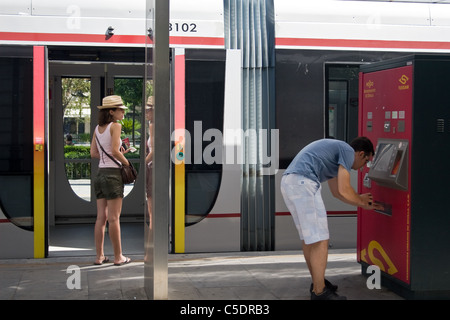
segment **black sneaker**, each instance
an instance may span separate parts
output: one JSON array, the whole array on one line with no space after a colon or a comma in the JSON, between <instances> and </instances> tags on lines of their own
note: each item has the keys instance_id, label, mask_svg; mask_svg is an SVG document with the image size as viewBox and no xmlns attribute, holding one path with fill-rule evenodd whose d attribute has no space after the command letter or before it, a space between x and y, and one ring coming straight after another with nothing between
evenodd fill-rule
<instances>
[{"instance_id":1,"label":"black sneaker","mask_svg":"<svg viewBox=\"0 0 450 320\"><path fill-rule=\"evenodd\" d=\"M341 296L331 290L330 288L326 287L325 287L322 293L321 293L317 295L313 292L311 294L311 300L346 300L348 299L344 296Z\"/></svg>"},{"instance_id":2,"label":"black sneaker","mask_svg":"<svg viewBox=\"0 0 450 320\"><path fill-rule=\"evenodd\" d=\"M325 280L325 286L331 290L332 292L336 292L338 290L338 286L336 285L334 285L326 279ZM310 289L310 293L314 292L313 291L313 285L311 282Z\"/></svg>"}]
</instances>

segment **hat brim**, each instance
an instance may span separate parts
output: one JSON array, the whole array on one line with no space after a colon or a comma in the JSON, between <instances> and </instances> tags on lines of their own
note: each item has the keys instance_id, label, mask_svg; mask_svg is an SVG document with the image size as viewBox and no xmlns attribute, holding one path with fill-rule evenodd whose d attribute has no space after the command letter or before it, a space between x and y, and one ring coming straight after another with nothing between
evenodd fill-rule
<instances>
[{"instance_id":1,"label":"hat brim","mask_svg":"<svg viewBox=\"0 0 450 320\"><path fill-rule=\"evenodd\" d=\"M126 110L129 108L123 105L119 105L121 106L98 106L96 107L100 110L105 109L114 109L118 108Z\"/></svg>"}]
</instances>

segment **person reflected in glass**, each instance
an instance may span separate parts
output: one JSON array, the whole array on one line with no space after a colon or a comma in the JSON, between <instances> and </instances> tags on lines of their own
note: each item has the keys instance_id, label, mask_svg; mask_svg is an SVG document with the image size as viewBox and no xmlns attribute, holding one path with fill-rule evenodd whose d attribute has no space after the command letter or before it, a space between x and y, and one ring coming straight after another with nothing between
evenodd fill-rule
<instances>
[{"instance_id":1,"label":"person reflected in glass","mask_svg":"<svg viewBox=\"0 0 450 320\"><path fill-rule=\"evenodd\" d=\"M147 203L149 218L149 228L152 229L152 222L151 224L152 218L152 171L153 149L153 125L154 97L150 96L147 101L146 108L145 118L148 123L148 131L147 150L147 154L145 159L146 167L146 185Z\"/></svg>"},{"instance_id":2,"label":"person reflected in glass","mask_svg":"<svg viewBox=\"0 0 450 320\"><path fill-rule=\"evenodd\" d=\"M96 249L96 259L94 264L99 265L110 261L104 254L104 237L106 224L107 220L109 224L109 233L114 253L114 265L118 266L131 262L130 258L126 257L122 254L120 220L120 216L122 208L122 203L124 195L124 186L121 175L120 169L120 165L129 165L129 162L124 155L127 151L122 147L121 132L122 127L119 121L123 120L126 108L123 104L121 97L116 95L103 97L102 106L98 106L99 112L98 125L95 129L91 145L91 157L100 159L98 173L94 181L94 185L97 201L97 216L94 233ZM106 154L107 152L113 159Z\"/></svg>"},{"instance_id":3,"label":"person reflected in glass","mask_svg":"<svg viewBox=\"0 0 450 320\"><path fill-rule=\"evenodd\" d=\"M66 145L74 145L72 136L70 133L66 135Z\"/></svg>"}]
</instances>

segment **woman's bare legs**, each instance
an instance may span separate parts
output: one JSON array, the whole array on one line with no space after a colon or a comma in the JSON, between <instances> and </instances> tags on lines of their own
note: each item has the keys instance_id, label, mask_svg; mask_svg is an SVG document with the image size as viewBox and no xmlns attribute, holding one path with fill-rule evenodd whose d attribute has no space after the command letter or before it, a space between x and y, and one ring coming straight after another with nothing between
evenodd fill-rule
<instances>
[{"instance_id":1,"label":"woman's bare legs","mask_svg":"<svg viewBox=\"0 0 450 320\"><path fill-rule=\"evenodd\" d=\"M120 218L121 211L122 207L122 198L115 198L117 199L107 200L108 213L109 233L114 252L114 263L119 264L127 261L127 258L122 255L121 241Z\"/></svg>"},{"instance_id":2,"label":"woman's bare legs","mask_svg":"<svg viewBox=\"0 0 450 320\"><path fill-rule=\"evenodd\" d=\"M97 217L95 225L94 235L96 248L96 257L95 264L101 264L105 258L104 253L104 236L106 224L108 213L107 203L106 199L97 199Z\"/></svg>"},{"instance_id":3,"label":"woman's bare legs","mask_svg":"<svg viewBox=\"0 0 450 320\"><path fill-rule=\"evenodd\" d=\"M144 258L144 262L146 262L148 261L149 253L149 244L152 244L150 238L151 240L152 235L152 231L153 227L152 226L152 217L153 219L152 212L152 196L147 195L147 205L148 213L147 220L148 226L147 235L147 239L145 243L145 248L144 252L145 252Z\"/></svg>"}]
</instances>

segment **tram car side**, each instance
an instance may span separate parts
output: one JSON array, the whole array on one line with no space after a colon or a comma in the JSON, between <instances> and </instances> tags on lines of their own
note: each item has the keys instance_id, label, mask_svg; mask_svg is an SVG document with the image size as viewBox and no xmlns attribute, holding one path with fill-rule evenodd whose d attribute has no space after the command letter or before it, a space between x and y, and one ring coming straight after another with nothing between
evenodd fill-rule
<instances>
[{"instance_id":1,"label":"tram car side","mask_svg":"<svg viewBox=\"0 0 450 320\"><path fill-rule=\"evenodd\" d=\"M358 134L358 104L359 66L419 52L435 53L450 52L450 4L353 1L302 1L274 0L262 2L273 16L273 44L274 52L273 79L275 99L272 117L278 134L277 153L278 167L271 176L274 190L268 195L274 222L269 231L272 238L271 250L289 250L302 248L291 217L282 199L279 187L283 172L300 149L313 140L329 137L349 141ZM171 233L173 252L210 252L242 250L242 203L246 201L242 188L243 170L238 153L242 145L238 135L226 136L225 132L245 132L242 123L243 99L242 50L231 48L228 42L233 25L226 19L236 13L230 10L233 1L213 0L172 0L169 26L170 34L172 85L173 92L172 109L175 117L182 116L182 124L173 126L190 139L189 149L183 150L183 174L174 174L173 184L181 184L182 188L174 191ZM49 50L48 59L62 59L56 54L64 50L76 52L92 47L114 59L113 50L141 53L148 42L145 16L145 2L138 4L133 2L124 7L119 1L83 1L76 5L63 1L31 6L31 1L17 1L12 4L0 4L0 57L14 54L14 50L26 46L44 46ZM322 193L329 217L330 245L336 248L356 248L356 208L344 204L333 198L325 183ZM215 162L218 141L235 151L234 161ZM185 221L181 235L175 234L174 217L177 213L183 215ZM357 186L357 172L352 172L352 185ZM182 241L181 250L175 250L175 241ZM72 63L77 63L75 54L70 57ZM175 150L177 138L172 141Z\"/></svg>"},{"instance_id":2,"label":"tram car side","mask_svg":"<svg viewBox=\"0 0 450 320\"><path fill-rule=\"evenodd\" d=\"M334 138L350 142L358 133L358 104L359 66L419 52L435 53L450 52L450 38L447 34L450 16L450 4L343 1L298 1L274 0L275 41L275 107L276 127L279 131L279 169L275 175L275 205L274 250L294 250L302 248L297 231L282 198L279 187L282 174L299 150L313 140L324 138ZM221 251L242 251L241 181L242 173L241 168L226 164L222 169L221 181L216 182L217 194L210 197L215 201L203 220L186 228L186 252ZM345 204L334 198L325 182L322 193L329 218L330 246L334 248L356 248L357 215L356 208ZM357 171L351 173L352 184L357 190ZM232 105L225 105L224 114L235 112ZM225 91L225 97L236 93ZM235 126L224 121L224 126Z\"/></svg>"}]
</instances>

